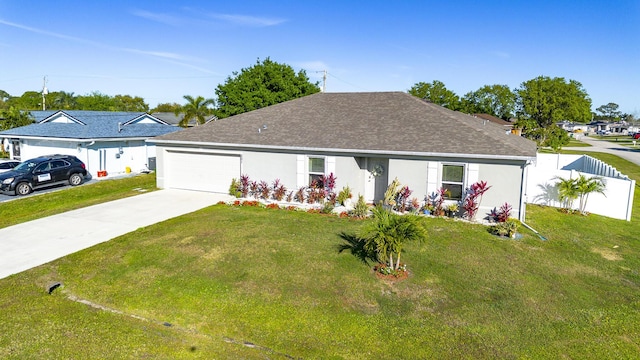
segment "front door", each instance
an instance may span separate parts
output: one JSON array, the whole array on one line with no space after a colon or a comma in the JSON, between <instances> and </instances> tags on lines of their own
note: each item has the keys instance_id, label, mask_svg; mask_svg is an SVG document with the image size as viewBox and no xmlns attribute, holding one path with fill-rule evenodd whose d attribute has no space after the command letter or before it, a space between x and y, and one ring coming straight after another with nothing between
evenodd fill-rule
<instances>
[{"instance_id":1,"label":"front door","mask_svg":"<svg viewBox=\"0 0 640 360\"><path fill-rule=\"evenodd\" d=\"M384 158L367 158L367 164L365 194L365 201L375 204L384 199L384 195L388 186L388 159Z\"/></svg>"}]
</instances>

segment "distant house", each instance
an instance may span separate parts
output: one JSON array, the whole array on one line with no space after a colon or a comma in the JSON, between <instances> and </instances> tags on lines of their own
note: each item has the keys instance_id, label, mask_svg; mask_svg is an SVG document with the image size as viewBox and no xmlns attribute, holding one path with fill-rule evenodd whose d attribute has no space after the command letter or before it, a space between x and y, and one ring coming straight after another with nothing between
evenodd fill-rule
<instances>
[{"instance_id":1,"label":"distant house","mask_svg":"<svg viewBox=\"0 0 640 360\"><path fill-rule=\"evenodd\" d=\"M565 130L570 133L586 133L590 131L589 125L582 123L576 123L569 121L561 121L556 123L557 126Z\"/></svg>"},{"instance_id":2,"label":"distant house","mask_svg":"<svg viewBox=\"0 0 640 360\"><path fill-rule=\"evenodd\" d=\"M175 113L169 112L156 112L151 114L155 117L164 121L174 126L179 126L180 121L184 118L184 114L175 115ZM213 114L205 119L205 123L216 120L216 118ZM197 122L195 118L189 121L188 127L196 126Z\"/></svg>"},{"instance_id":3,"label":"distant house","mask_svg":"<svg viewBox=\"0 0 640 360\"><path fill-rule=\"evenodd\" d=\"M459 201L468 187L478 181L485 181L493 188L485 194L478 215L483 216L506 202L513 206L513 217L524 217L524 182L527 166L536 159L536 143L506 132L503 126L433 104L402 92L368 93L318 93L205 124L196 128L191 128L150 139L157 147L157 187L227 193L232 180L244 174L254 180L271 182L277 178L291 191L307 186L319 176L335 174L337 191L348 185L355 196L362 194L368 202L376 203L382 199L390 182L396 178L414 192L410 196L422 201L443 187L450 190L450 201Z\"/></svg>"},{"instance_id":4,"label":"distant house","mask_svg":"<svg viewBox=\"0 0 640 360\"><path fill-rule=\"evenodd\" d=\"M181 130L152 115L138 112L72 111L32 111L36 123L0 132L0 138L5 149L12 159L23 160L50 154L62 154L75 155L87 165L89 173L93 176L97 176L98 171L105 171L110 175L120 174L129 171L138 171L155 168L156 147L144 141L157 136Z\"/></svg>"},{"instance_id":5,"label":"distant house","mask_svg":"<svg viewBox=\"0 0 640 360\"><path fill-rule=\"evenodd\" d=\"M478 118L483 120L490 121L495 124L498 125L502 126L505 130L505 131L510 133L514 130L513 123L494 116L489 114L473 114L474 117Z\"/></svg>"},{"instance_id":6,"label":"distant house","mask_svg":"<svg viewBox=\"0 0 640 360\"><path fill-rule=\"evenodd\" d=\"M610 131L610 123L606 121L598 120L600 121L593 121L588 124L589 132L592 133L597 133L603 131Z\"/></svg>"}]
</instances>

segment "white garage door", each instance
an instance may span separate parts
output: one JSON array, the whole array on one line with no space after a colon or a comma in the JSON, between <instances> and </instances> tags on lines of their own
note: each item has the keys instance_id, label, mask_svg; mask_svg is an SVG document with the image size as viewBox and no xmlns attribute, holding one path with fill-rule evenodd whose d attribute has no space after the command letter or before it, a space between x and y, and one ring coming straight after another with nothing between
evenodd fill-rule
<instances>
[{"instance_id":1,"label":"white garage door","mask_svg":"<svg viewBox=\"0 0 640 360\"><path fill-rule=\"evenodd\" d=\"M240 155L234 155L220 154L185 152L167 152L167 157L165 175L166 187L169 188L195 190L202 191L222 193L228 193L229 187L233 178L240 179Z\"/></svg>"}]
</instances>

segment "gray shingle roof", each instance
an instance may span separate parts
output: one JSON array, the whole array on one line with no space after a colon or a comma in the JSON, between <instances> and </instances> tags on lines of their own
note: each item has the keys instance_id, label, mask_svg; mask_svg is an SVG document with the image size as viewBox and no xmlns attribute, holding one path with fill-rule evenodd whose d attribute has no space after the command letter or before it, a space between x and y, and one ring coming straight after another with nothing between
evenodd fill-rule
<instances>
[{"instance_id":1,"label":"gray shingle roof","mask_svg":"<svg viewBox=\"0 0 640 360\"><path fill-rule=\"evenodd\" d=\"M0 136L29 137L56 138L82 139L127 138L148 138L166 134L179 130L179 129L163 121L145 113L137 112L77 111L31 111L37 123L0 132ZM50 122L62 113L68 115L74 122L66 123ZM136 121L143 118L152 120L152 123L145 123Z\"/></svg>"},{"instance_id":2,"label":"gray shingle roof","mask_svg":"<svg viewBox=\"0 0 640 360\"><path fill-rule=\"evenodd\" d=\"M449 154L462 154L478 157L519 158L524 157L530 158L536 156L536 143L518 136L506 134L503 127L427 102L403 92L375 92L371 93L319 93L289 101L155 138L152 142L163 143L205 143L243 147L297 149L315 149L331 151L387 154L392 153L404 153L408 155Z\"/></svg>"}]
</instances>

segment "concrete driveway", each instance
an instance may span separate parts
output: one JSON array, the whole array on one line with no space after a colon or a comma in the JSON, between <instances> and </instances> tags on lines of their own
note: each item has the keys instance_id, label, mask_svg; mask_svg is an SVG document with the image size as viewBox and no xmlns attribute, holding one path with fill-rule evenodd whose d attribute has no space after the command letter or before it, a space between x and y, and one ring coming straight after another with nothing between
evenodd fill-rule
<instances>
[{"instance_id":1,"label":"concrete driveway","mask_svg":"<svg viewBox=\"0 0 640 360\"><path fill-rule=\"evenodd\" d=\"M170 189L156 191L80 209L0 229L0 279L40 265L146 226L201 209L221 201L227 201L233 199L229 195Z\"/></svg>"}]
</instances>

